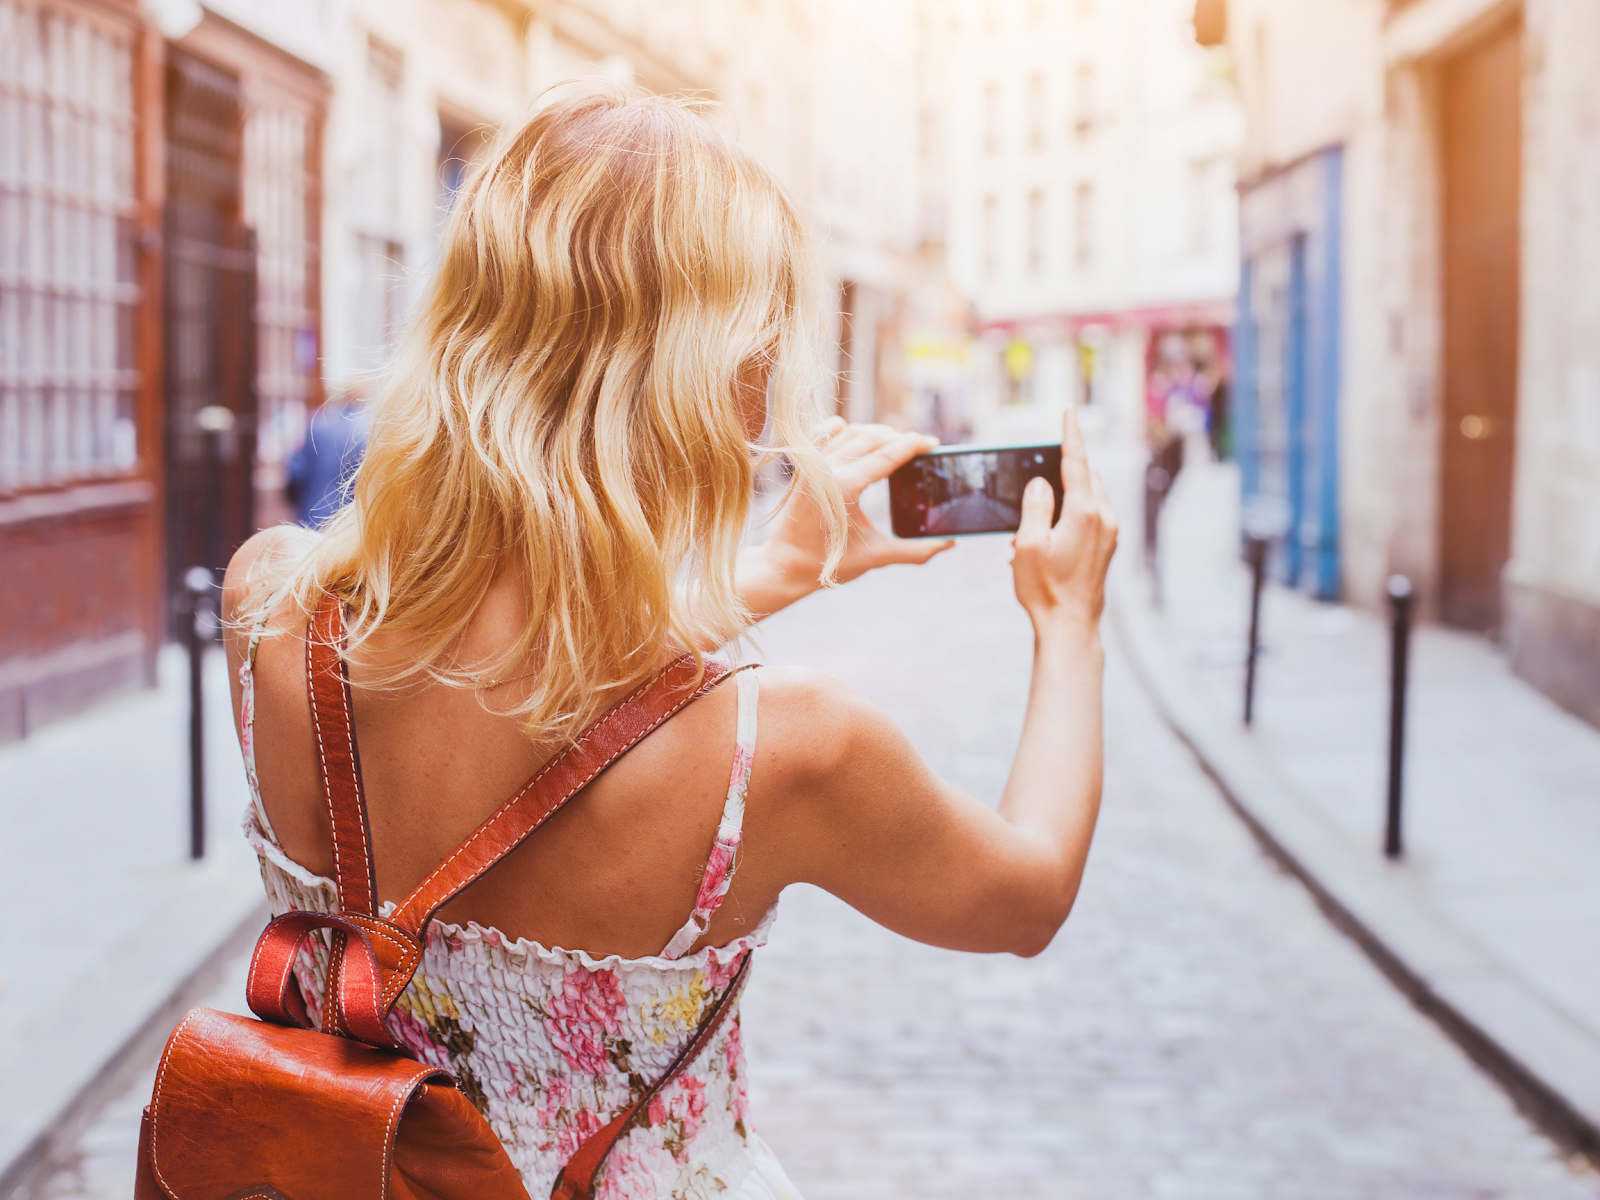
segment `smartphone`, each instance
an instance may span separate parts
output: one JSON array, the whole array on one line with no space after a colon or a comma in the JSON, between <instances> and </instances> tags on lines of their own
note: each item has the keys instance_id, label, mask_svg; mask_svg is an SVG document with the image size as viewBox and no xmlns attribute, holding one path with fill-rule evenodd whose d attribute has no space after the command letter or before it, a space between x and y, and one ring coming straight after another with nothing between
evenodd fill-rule
<instances>
[{"instance_id":1,"label":"smartphone","mask_svg":"<svg viewBox=\"0 0 1600 1200\"><path fill-rule=\"evenodd\" d=\"M1054 495L1053 524L1060 516L1063 498L1061 479L1061 449L1059 443L1015 446L945 446L915 457L890 475L890 501L893 533L900 538L916 538L1016 531L1020 523L1023 490L1035 476L1049 481Z\"/></svg>"}]
</instances>

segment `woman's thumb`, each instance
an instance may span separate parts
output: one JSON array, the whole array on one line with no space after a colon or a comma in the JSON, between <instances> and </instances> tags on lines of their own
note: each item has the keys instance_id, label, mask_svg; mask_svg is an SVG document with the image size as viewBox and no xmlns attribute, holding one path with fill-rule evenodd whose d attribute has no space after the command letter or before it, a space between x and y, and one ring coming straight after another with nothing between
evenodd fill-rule
<instances>
[{"instance_id":1,"label":"woman's thumb","mask_svg":"<svg viewBox=\"0 0 1600 1200\"><path fill-rule=\"evenodd\" d=\"M1016 542L1024 544L1030 541L1042 540L1047 537L1054 506L1053 490L1044 478L1034 477L1025 488L1022 498L1021 516Z\"/></svg>"}]
</instances>

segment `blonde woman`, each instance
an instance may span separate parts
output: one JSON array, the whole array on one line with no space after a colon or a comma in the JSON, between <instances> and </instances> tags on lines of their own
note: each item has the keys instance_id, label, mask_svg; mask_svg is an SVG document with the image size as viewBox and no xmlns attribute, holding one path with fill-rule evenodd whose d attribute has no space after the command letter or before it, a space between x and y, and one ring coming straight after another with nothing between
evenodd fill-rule
<instances>
[{"instance_id":1,"label":"blonde woman","mask_svg":"<svg viewBox=\"0 0 1600 1200\"><path fill-rule=\"evenodd\" d=\"M400 899L580 730L684 653L710 652L817 588L890 563L922 563L950 543L897 541L874 528L855 504L861 492L933 440L819 418L821 325L803 223L773 178L710 123L674 102L586 89L555 98L503 144L459 196L435 275L386 388L374 401L370 445L349 506L319 535L267 530L238 551L225 582L236 705L255 803L246 819L274 910L334 908L334 859L306 681L308 623L327 593L343 602L352 709L380 900ZM499 1135L532 1196L546 1196L567 1158L673 1060L773 920L778 895L794 881L816 883L905 937L960 950L1038 954L1074 904L1096 818L1101 770L1099 613L1116 526L1071 417L1064 438L1065 508L1053 529L1051 489L1035 481L1014 546L1015 589L1036 630L1034 681L1014 767L997 812L939 780L886 715L839 682L799 668L745 670L668 719L431 923L423 963L389 1020L390 1032L420 1058L451 1069ZM629 1127L597 1178L600 1197L792 1198L797 1192L749 1122L745 1060L735 1017ZM780 452L793 464L794 485L761 547L741 551L756 466ZM308 955L299 980L314 1011L323 985Z\"/></svg>"}]
</instances>

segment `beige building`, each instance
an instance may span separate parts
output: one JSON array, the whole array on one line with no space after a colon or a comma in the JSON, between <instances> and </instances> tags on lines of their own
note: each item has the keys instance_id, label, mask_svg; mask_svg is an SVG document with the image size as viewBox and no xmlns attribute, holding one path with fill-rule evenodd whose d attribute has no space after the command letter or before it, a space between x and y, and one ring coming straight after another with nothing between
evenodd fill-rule
<instances>
[{"instance_id":1,"label":"beige building","mask_svg":"<svg viewBox=\"0 0 1600 1200\"><path fill-rule=\"evenodd\" d=\"M288 519L285 460L303 441L308 414L331 395L370 389L430 268L454 188L497 128L521 119L546 86L587 74L717 101L738 134L785 182L815 223L833 297L839 410L864 420L900 410L901 293L915 240L916 202L910 0L283 0L0 0L0 195L21 199L0 209L0 578L19 581L26 602L0 607L0 743L121 688L152 683L157 649L188 621L187 569L222 566L253 529ZM83 134L59 145L25 132L62 124Z\"/></svg>"},{"instance_id":2,"label":"beige building","mask_svg":"<svg viewBox=\"0 0 1600 1200\"><path fill-rule=\"evenodd\" d=\"M1234 161L1242 129L1223 53L1196 46L1189 0L1077 0L1055 3L990 0L924 0L924 138L943 142L931 171L942 177L928 207L944 221L950 275L972 306L976 339L972 358L971 413L975 436L984 440L1050 435L1068 398L1090 401L1091 422L1118 425L1130 436L1143 436L1146 383L1162 343L1184 349L1202 333L1215 354L1223 356L1237 273Z\"/></svg>"},{"instance_id":3,"label":"beige building","mask_svg":"<svg viewBox=\"0 0 1600 1200\"><path fill-rule=\"evenodd\" d=\"M1600 101L1600 7L1583 0L1202 0L1196 17L1203 35L1231 46L1249 124L1242 176L1241 405L1253 413L1243 457L1247 497L1289 515L1285 557L1313 590L1377 607L1388 573L1402 571L1419 583L1427 610L1448 623L1499 632L1517 669L1569 707L1600 722L1600 226L1600 136L1587 116Z\"/></svg>"},{"instance_id":4,"label":"beige building","mask_svg":"<svg viewBox=\"0 0 1600 1200\"><path fill-rule=\"evenodd\" d=\"M498 3L481 0L347 0L329 121L325 283L327 344L324 370L332 387L360 387L381 367L406 308L426 274L453 188L498 126L521 119L542 90L565 79L590 76L714 100L742 140L775 171L812 217L822 243L830 289L838 298L839 404L853 416L869 420L878 409L880 328L894 316L899 272L914 220L909 101L897 102L910 66L901 0L870 6L789 0L753 5L724 0Z\"/></svg>"}]
</instances>

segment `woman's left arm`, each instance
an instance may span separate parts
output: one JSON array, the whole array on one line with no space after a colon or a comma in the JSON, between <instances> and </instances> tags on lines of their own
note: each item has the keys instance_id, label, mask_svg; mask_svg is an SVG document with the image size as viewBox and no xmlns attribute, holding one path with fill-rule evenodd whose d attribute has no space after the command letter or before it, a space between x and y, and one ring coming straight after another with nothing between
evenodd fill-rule
<instances>
[{"instance_id":1,"label":"woman's left arm","mask_svg":"<svg viewBox=\"0 0 1600 1200\"><path fill-rule=\"evenodd\" d=\"M844 495L848 526L846 546L835 576L840 583L847 582L872 569L891 564L922 564L955 544L949 539L902 539L877 528L860 509L860 497L865 488L885 478L916 455L936 447L937 439L925 434L897 431L883 425L850 425L834 417L823 426L820 448ZM826 557L826 528L822 510L814 498L797 486L773 520L767 541L742 551L737 568L737 584L743 602L758 621L818 589Z\"/></svg>"}]
</instances>

